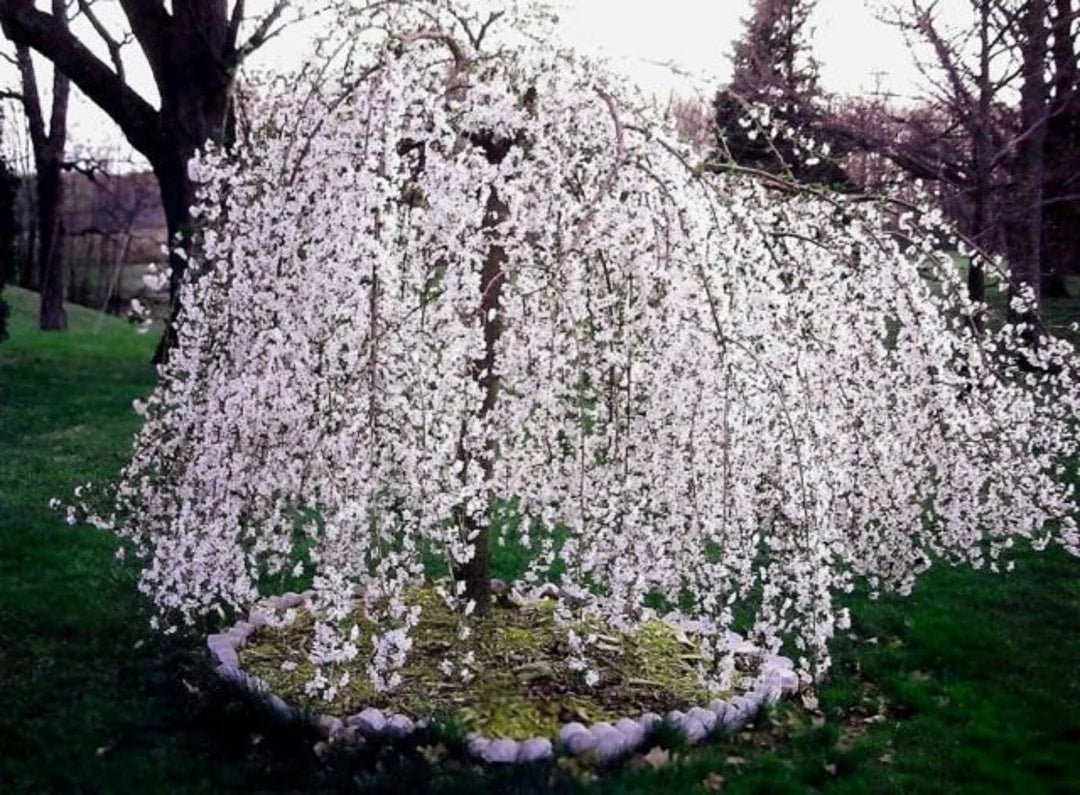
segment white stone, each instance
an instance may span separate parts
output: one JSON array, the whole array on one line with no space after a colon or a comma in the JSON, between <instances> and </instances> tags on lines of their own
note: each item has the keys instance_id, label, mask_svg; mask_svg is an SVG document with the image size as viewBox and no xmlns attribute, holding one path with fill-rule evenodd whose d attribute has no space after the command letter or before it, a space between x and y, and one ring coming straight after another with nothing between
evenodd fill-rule
<instances>
[{"instance_id":1,"label":"white stone","mask_svg":"<svg viewBox=\"0 0 1080 795\"><path fill-rule=\"evenodd\" d=\"M637 721L641 726L646 735L650 734L662 720L659 715L651 712L646 712Z\"/></svg>"},{"instance_id":2,"label":"white stone","mask_svg":"<svg viewBox=\"0 0 1080 795\"><path fill-rule=\"evenodd\" d=\"M518 744L516 741L507 739L498 739L490 742L482 753L482 758L489 763L512 763L516 761L518 753Z\"/></svg>"},{"instance_id":3,"label":"white stone","mask_svg":"<svg viewBox=\"0 0 1080 795\"><path fill-rule=\"evenodd\" d=\"M732 698L729 702L729 707L734 709L742 713L748 711L750 703L745 695L740 695Z\"/></svg>"},{"instance_id":4,"label":"white stone","mask_svg":"<svg viewBox=\"0 0 1080 795\"><path fill-rule=\"evenodd\" d=\"M617 731L611 731L593 735L595 739L594 745L590 750L597 758L603 761L610 761L620 757L628 752L631 747L624 735Z\"/></svg>"},{"instance_id":5,"label":"white stone","mask_svg":"<svg viewBox=\"0 0 1080 795\"><path fill-rule=\"evenodd\" d=\"M316 726L325 737L329 739L338 735L344 729L344 723L341 719L334 716L326 715L319 715L316 721Z\"/></svg>"},{"instance_id":6,"label":"white stone","mask_svg":"<svg viewBox=\"0 0 1080 795\"><path fill-rule=\"evenodd\" d=\"M237 684L242 684L244 680L245 674L240 668L235 665L220 664L215 667L215 673L223 680Z\"/></svg>"},{"instance_id":7,"label":"white stone","mask_svg":"<svg viewBox=\"0 0 1080 795\"><path fill-rule=\"evenodd\" d=\"M631 747L636 747L643 742L645 734L645 728L638 722L624 717L615 724L615 728L624 736Z\"/></svg>"},{"instance_id":8,"label":"white stone","mask_svg":"<svg viewBox=\"0 0 1080 795\"><path fill-rule=\"evenodd\" d=\"M207 647L220 665L239 668L239 660L236 648L236 640L226 634L212 634L207 639Z\"/></svg>"},{"instance_id":9,"label":"white stone","mask_svg":"<svg viewBox=\"0 0 1080 795\"><path fill-rule=\"evenodd\" d=\"M790 658L780 655L774 655L769 657L765 660L764 667L768 669L781 670L794 670L794 663Z\"/></svg>"},{"instance_id":10,"label":"white stone","mask_svg":"<svg viewBox=\"0 0 1080 795\"><path fill-rule=\"evenodd\" d=\"M793 694L798 692L800 685L799 676L792 670L782 670L778 672L781 690L785 694Z\"/></svg>"},{"instance_id":11,"label":"white stone","mask_svg":"<svg viewBox=\"0 0 1080 795\"><path fill-rule=\"evenodd\" d=\"M687 718L692 718L700 722L705 728L707 732L711 732L715 728L717 721L717 715L710 710L699 707L695 707L687 712Z\"/></svg>"},{"instance_id":12,"label":"white stone","mask_svg":"<svg viewBox=\"0 0 1080 795\"><path fill-rule=\"evenodd\" d=\"M376 709L368 708L349 719L350 724L355 726L359 731L367 737L376 737L382 733L386 726L386 719L382 712Z\"/></svg>"},{"instance_id":13,"label":"white stone","mask_svg":"<svg viewBox=\"0 0 1080 795\"><path fill-rule=\"evenodd\" d=\"M248 618L248 622L256 629L266 626L270 623L270 615L264 610L258 609L256 608L251 611Z\"/></svg>"},{"instance_id":14,"label":"white stone","mask_svg":"<svg viewBox=\"0 0 1080 795\"><path fill-rule=\"evenodd\" d=\"M680 730L691 744L696 744L701 742L708 735L708 731L701 721L688 715L679 722L678 726Z\"/></svg>"},{"instance_id":15,"label":"white stone","mask_svg":"<svg viewBox=\"0 0 1080 795\"><path fill-rule=\"evenodd\" d=\"M537 588L532 595L532 599L558 599L560 594L559 587L552 583L545 583Z\"/></svg>"},{"instance_id":16,"label":"white stone","mask_svg":"<svg viewBox=\"0 0 1080 795\"><path fill-rule=\"evenodd\" d=\"M573 734L563 742L569 752L575 755L581 755L590 751L597 745L597 737L589 731L584 731Z\"/></svg>"},{"instance_id":17,"label":"white stone","mask_svg":"<svg viewBox=\"0 0 1080 795\"><path fill-rule=\"evenodd\" d=\"M743 711L733 704L729 704L725 713L721 719L723 726L729 730L733 731L739 728L747 722L748 716Z\"/></svg>"},{"instance_id":18,"label":"white stone","mask_svg":"<svg viewBox=\"0 0 1080 795\"><path fill-rule=\"evenodd\" d=\"M609 723L601 721L593 724L590 730L592 733L598 737L613 733L621 735L615 727Z\"/></svg>"},{"instance_id":19,"label":"white stone","mask_svg":"<svg viewBox=\"0 0 1080 795\"><path fill-rule=\"evenodd\" d=\"M546 738L538 738L540 737L523 741L519 747L516 761L519 763L529 763L547 760L553 756L553 749L551 741Z\"/></svg>"},{"instance_id":20,"label":"white stone","mask_svg":"<svg viewBox=\"0 0 1080 795\"><path fill-rule=\"evenodd\" d=\"M466 739L466 743L469 753L474 756L481 757L485 749L491 744L492 740L477 733L470 733Z\"/></svg>"},{"instance_id":21,"label":"white stone","mask_svg":"<svg viewBox=\"0 0 1080 795\"><path fill-rule=\"evenodd\" d=\"M273 714L280 719L286 721L291 721L296 715L296 711L277 695L273 694L266 695L265 702Z\"/></svg>"},{"instance_id":22,"label":"white stone","mask_svg":"<svg viewBox=\"0 0 1080 795\"><path fill-rule=\"evenodd\" d=\"M409 736L415 729L415 724L409 717L401 714L395 714L390 717L386 724L386 731L389 736L395 739L400 739Z\"/></svg>"},{"instance_id":23,"label":"white stone","mask_svg":"<svg viewBox=\"0 0 1080 795\"><path fill-rule=\"evenodd\" d=\"M670 710L666 716L666 721L671 724L678 726L685 715L685 713L679 710Z\"/></svg>"},{"instance_id":24,"label":"white stone","mask_svg":"<svg viewBox=\"0 0 1080 795\"><path fill-rule=\"evenodd\" d=\"M561 743L566 744L570 737L576 734L587 733L588 729L579 722L570 722L560 727L559 734L559 739Z\"/></svg>"},{"instance_id":25,"label":"white stone","mask_svg":"<svg viewBox=\"0 0 1080 795\"><path fill-rule=\"evenodd\" d=\"M304 601L303 595L293 592L287 592L277 599L281 609L288 609L300 606Z\"/></svg>"}]
</instances>

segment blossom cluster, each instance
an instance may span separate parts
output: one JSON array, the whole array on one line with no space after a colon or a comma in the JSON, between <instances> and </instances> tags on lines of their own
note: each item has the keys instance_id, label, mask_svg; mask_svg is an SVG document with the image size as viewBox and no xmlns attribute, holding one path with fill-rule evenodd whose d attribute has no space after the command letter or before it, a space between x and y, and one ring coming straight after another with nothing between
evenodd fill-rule
<instances>
[{"instance_id":1,"label":"blossom cluster","mask_svg":"<svg viewBox=\"0 0 1080 795\"><path fill-rule=\"evenodd\" d=\"M407 593L426 578L454 573L474 555L479 528L511 504L532 560L524 582L537 587L556 569L576 591L566 617L630 627L663 603L668 619L694 631L708 653L702 674L723 685L733 672L735 615L748 613L751 639L773 652L790 642L807 676L828 667L828 640L847 622L836 595L857 585L906 591L935 558L993 568L1018 536L1080 552L1071 493L1060 463L1078 450L1073 349L1049 337L1033 349L1022 327L980 332L951 257L938 250L945 231L939 212L897 214L891 206L703 169L664 121L598 66L526 32L528 10L499 19L481 42L477 7L439 1L376 4L351 20L380 35L354 36L348 58L321 64L318 83L267 81L253 97L237 147L205 154L192 168L201 185L198 241L184 287L179 342L165 366L116 494L115 526L145 562L140 585L163 614L187 617L253 604L266 577L303 565L313 573L320 621L313 653L325 669L315 687L336 688L330 669L361 652L351 615L358 584L381 630L371 640L370 678L392 688L420 615ZM588 661L589 637L572 632L575 659ZM444 597L474 620L460 588ZM446 659L444 671L468 670L468 661Z\"/></svg>"}]
</instances>

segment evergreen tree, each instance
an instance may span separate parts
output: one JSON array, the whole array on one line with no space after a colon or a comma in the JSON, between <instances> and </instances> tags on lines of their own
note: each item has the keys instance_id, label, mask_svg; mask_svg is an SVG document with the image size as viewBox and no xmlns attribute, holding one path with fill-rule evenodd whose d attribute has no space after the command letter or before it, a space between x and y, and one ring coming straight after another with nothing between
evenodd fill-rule
<instances>
[{"instance_id":1,"label":"evergreen tree","mask_svg":"<svg viewBox=\"0 0 1080 795\"><path fill-rule=\"evenodd\" d=\"M719 160L786 175L805 182L846 184L846 177L840 168L808 147L809 131L818 115L815 105L820 96L818 65L810 50L810 18L817 0L756 0L752 15L745 20L743 37L734 43L732 81L714 98L714 110L717 126L717 153Z\"/></svg>"},{"instance_id":2,"label":"evergreen tree","mask_svg":"<svg viewBox=\"0 0 1080 795\"><path fill-rule=\"evenodd\" d=\"M727 90L747 102L761 102L780 109L809 105L819 96L818 63L811 55L809 41L809 18L818 0L756 0L752 16L742 21L745 27L744 36L734 43L732 80Z\"/></svg>"}]
</instances>

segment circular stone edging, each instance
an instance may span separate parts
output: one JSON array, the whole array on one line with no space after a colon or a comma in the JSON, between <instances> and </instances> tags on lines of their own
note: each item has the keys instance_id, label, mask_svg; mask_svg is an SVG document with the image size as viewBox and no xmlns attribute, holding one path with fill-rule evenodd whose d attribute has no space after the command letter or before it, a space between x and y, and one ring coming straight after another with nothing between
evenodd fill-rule
<instances>
[{"instance_id":1,"label":"circular stone edging","mask_svg":"<svg viewBox=\"0 0 1080 795\"><path fill-rule=\"evenodd\" d=\"M780 655L768 655L763 658L757 677L743 694L683 711L673 710L663 717L651 712L634 719L624 717L613 724L602 720L588 727L576 721L561 725L557 738L559 749L568 754L608 762L628 755L640 748L659 726L666 723L679 731L690 744L697 744L722 731L735 731L750 721L762 706L799 691L801 682L790 659ZM267 598L254 607L248 616L224 632L208 635L206 643L219 678L260 698L275 716L284 721L297 720L302 712L272 692L268 682L241 669L238 652L256 630L270 624L272 611L310 606L313 590ZM313 721L327 742L348 742L360 736L367 740L402 741L427 724L403 714L385 714L379 709L367 708L344 719L329 715L317 714ZM542 736L523 740L487 738L475 732L466 736L466 747L470 755L493 764L527 764L552 759L556 749L551 739ZM736 652L761 655L760 650L743 640ZM559 596L550 584L543 586L543 597ZM503 581L493 581L493 586L510 591Z\"/></svg>"}]
</instances>

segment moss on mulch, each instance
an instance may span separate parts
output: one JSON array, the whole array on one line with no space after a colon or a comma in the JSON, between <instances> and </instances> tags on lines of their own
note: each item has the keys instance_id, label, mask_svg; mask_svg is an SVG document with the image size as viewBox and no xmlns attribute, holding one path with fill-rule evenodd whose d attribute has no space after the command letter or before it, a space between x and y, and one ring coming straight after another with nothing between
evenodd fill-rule
<instances>
[{"instance_id":1,"label":"moss on mulch","mask_svg":"<svg viewBox=\"0 0 1080 795\"><path fill-rule=\"evenodd\" d=\"M579 634L597 636L590 658L599 680L589 687L582 673L570 669L567 628L555 623L555 602L545 599L520 605L494 604L488 617L469 621L472 634L464 641L457 639L462 618L448 609L431 587L416 591L408 601L423 606L420 623L413 633L413 645L399 685L391 691L375 692L365 670L375 626L358 610L353 619L360 625L360 654L353 665L334 671L335 679L348 669L350 680L331 704L305 696L304 686L315 674L307 659L315 617L305 611L288 627L259 629L240 653L242 667L266 681L285 700L316 712L346 716L369 706L418 718L450 718L486 736L520 739L555 735L560 723L575 720L587 723L701 705L718 696L704 688L699 673L700 656L693 642L676 629L659 621L648 622L629 633L598 625L574 627ZM475 676L467 683L459 675L446 676L439 668L444 659L458 660L471 651Z\"/></svg>"}]
</instances>

